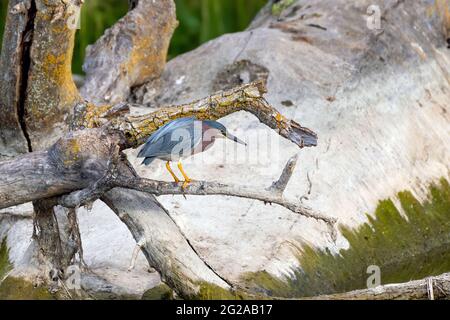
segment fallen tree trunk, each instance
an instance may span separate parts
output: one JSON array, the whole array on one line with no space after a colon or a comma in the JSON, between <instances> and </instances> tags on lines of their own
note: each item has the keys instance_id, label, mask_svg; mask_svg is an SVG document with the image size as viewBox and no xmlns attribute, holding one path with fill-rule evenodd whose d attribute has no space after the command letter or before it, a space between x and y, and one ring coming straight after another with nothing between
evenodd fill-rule
<instances>
[{"instance_id":1,"label":"fallen tree trunk","mask_svg":"<svg viewBox=\"0 0 450 320\"><path fill-rule=\"evenodd\" d=\"M149 262L150 266L156 269L160 274L163 281L182 297L188 299L201 298L201 292L212 286L216 286L225 292L232 289L232 284L228 283L197 255L195 250L172 219L169 214L157 201L151 194L119 188L115 188L101 198L119 217L125 223ZM220 298L220 294L216 294L215 298Z\"/></svg>"},{"instance_id":2,"label":"fallen tree trunk","mask_svg":"<svg viewBox=\"0 0 450 320\"><path fill-rule=\"evenodd\" d=\"M438 276L429 277L429 278L396 284L389 284L368 289L351 291L350 292L328 295L323 295L310 298L316 300L420 300L449 299L450 295L450 273L446 273Z\"/></svg>"}]
</instances>

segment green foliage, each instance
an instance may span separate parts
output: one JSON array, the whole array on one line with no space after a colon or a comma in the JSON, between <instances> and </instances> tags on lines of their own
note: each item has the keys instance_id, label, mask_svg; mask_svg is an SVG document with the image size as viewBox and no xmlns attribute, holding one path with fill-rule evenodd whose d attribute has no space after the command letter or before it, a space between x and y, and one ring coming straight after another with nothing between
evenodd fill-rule
<instances>
[{"instance_id":1,"label":"green foliage","mask_svg":"<svg viewBox=\"0 0 450 320\"><path fill-rule=\"evenodd\" d=\"M249 24L256 14L268 0L176 0L177 12L177 17L180 23L174 35L170 49L169 56L173 57L177 55L191 50L205 42L226 33L230 33L244 30Z\"/></svg>"},{"instance_id":2,"label":"green foliage","mask_svg":"<svg viewBox=\"0 0 450 320\"><path fill-rule=\"evenodd\" d=\"M2 47L3 33L4 28L6 21L6 15L7 11L8 1L1 0L0 3L0 51Z\"/></svg>"},{"instance_id":3,"label":"green foliage","mask_svg":"<svg viewBox=\"0 0 450 320\"><path fill-rule=\"evenodd\" d=\"M296 0L281 0L278 2L273 4L272 9L272 14L276 16L280 16L284 9L285 9L292 5L295 1Z\"/></svg>"},{"instance_id":4,"label":"green foliage","mask_svg":"<svg viewBox=\"0 0 450 320\"><path fill-rule=\"evenodd\" d=\"M169 52L169 59L191 50L203 43L224 34L240 31L245 29L262 6L266 4L267 0L175 0L177 8L177 17L180 23L173 37ZM77 31L73 62L73 71L78 74L82 73L82 65L87 45L94 43L103 33L105 29L110 27L127 12L128 8L127 0L90 0L85 2L82 9L80 25L81 29ZM0 36L2 36L4 27L8 1L0 0Z\"/></svg>"},{"instance_id":5,"label":"green foliage","mask_svg":"<svg viewBox=\"0 0 450 320\"><path fill-rule=\"evenodd\" d=\"M200 288L199 292L195 299L202 300L241 300L245 298L241 293L237 292L232 292L210 283L203 282L199 284Z\"/></svg>"},{"instance_id":6,"label":"green foliage","mask_svg":"<svg viewBox=\"0 0 450 320\"><path fill-rule=\"evenodd\" d=\"M439 183L430 186L428 200L421 203L408 191L398 192L398 197L405 216L402 215L391 200L380 201L374 216L368 216L368 222L355 229L341 228L342 233L349 243L349 248L340 250L339 254L334 254L326 250L319 250L306 245L299 249L298 259L301 269L293 270L294 277L282 281L265 272L250 273L245 276L245 281L255 288L262 289L269 295L288 297L299 297L342 292L366 288L368 266L375 265L380 267L382 284L404 282L429 276L442 274L450 271L450 252L448 248L450 244L450 185L444 178Z\"/></svg>"}]
</instances>

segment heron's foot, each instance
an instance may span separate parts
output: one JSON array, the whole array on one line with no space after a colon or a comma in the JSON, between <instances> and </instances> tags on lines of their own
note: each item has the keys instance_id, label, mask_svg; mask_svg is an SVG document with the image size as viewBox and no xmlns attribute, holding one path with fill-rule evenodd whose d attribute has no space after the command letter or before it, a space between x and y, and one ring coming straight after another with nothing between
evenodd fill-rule
<instances>
[{"instance_id":1,"label":"heron's foot","mask_svg":"<svg viewBox=\"0 0 450 320\"><path fill-rule=\"evenodd\" d=\"M188 177L183 168L182 165L181 161L178 162L178 167L184 178L184 182L182 186L182 188L184 191L192 180Z\"/></svg>"},{"instance_id":2,"label":"heron's foot","mask_svg":"<svg viewBox=\"0 0 450 320\"><path fill-rule=\"evenodd\" d=\"M173 171L170 166L170 162L168 160L166 163L166 169L168 170L175 182L175 183L179 183L180 181Z\"/></svg>"},{"instance_id":3,"label":"heron's foot","mask_svg":"<svg viewBox=\"0 0 450 320\"><path fill-rule=\"evenodd\" d=\"M186 179L183 183L182 187L183 191L185 190L192 181L191 179Z\"/></svg>"}]
</instances>

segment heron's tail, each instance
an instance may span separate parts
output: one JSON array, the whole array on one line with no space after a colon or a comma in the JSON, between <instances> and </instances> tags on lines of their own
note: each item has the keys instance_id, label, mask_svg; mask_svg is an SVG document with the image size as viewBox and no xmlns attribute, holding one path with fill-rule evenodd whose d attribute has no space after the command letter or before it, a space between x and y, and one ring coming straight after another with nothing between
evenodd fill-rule
<instances>
[{"instance_id":1,"label":"heron's tail","mask_svg":"<svg viewBox=\"0 0 450 320\"><path fill-rule=\"evenodd\" d=\"M141 164L149 165L153 162L155 158L153 157L146 157Z\"/></svg>"}]
</instances>

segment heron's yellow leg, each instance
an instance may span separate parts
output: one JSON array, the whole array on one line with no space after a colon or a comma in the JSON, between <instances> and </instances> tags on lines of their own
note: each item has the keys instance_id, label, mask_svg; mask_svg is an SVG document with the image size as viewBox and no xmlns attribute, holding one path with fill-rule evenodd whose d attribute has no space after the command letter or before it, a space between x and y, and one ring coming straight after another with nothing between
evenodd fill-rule
<instances>
[{"instance_id":1,"label":"heron's yellow leg","mask_svg":"<svg viewBox=\"0 0 450 320\"><path fill-rule=\"evenodd\" d=\"M178 167L183 176L185 180L182 187L184 190L192 180L188 177L183 168L182 165L181 161L178 162Z\"/></svg>"},{"instance_id":2,"label":"heron's yellow leg","mask_svg":"<svg viewBox=\"0 0 450 320\"><path fill-rule=\"evenodd\" d=\"M169 172L177 184L178 183L180 182L180 181L172 170L170 166L170 162L168 160L166 163L166 168Z\"/></svg>"}]
</instances>

